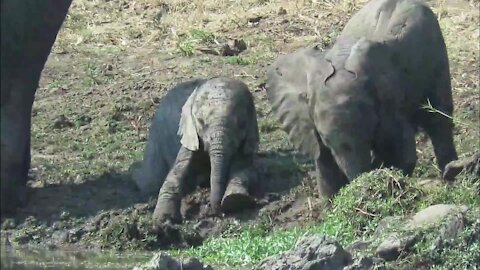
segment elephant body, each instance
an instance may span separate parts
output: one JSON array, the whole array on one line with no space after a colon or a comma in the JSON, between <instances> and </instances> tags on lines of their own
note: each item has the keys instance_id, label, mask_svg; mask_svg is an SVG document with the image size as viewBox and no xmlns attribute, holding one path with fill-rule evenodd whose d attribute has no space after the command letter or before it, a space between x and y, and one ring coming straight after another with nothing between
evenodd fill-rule
<instances>
[{"instance_id":1,"label":"elephant body","mask_svg":"<svg viewBox=\"0 0 480 270\"><path fill-rule=\"evenodd\" d=\"M143 194L148 194L157 193L169 171L172 167L174 163L181 145L180 138L177 133L182 111L182 107L195 89L207 80L201 79L197 79L178 84L174 87L160 100L150 126L149 133L149 138L145 148L143 160L140 164L140 168L133 173L133 179L136 185Z\"/></svg>"},{"instance_id":2,"label":"elephant body","mask_svg":"<svg viewBox=\"0 0 480 270\"><path fill-rule=\"evenodd\" d=\"M176 222L181 221L180 204L182 196L199 184L199 179L210 179L210 208L215 213L221 209L226 212L245 207L253 203L253 199L249 194L249 188L255 179L253 161L259 142L259 135L253 98L246 85L239 81L226 78L215 78L207 80L195 80L176 85L161 101L154 117L141 168L134 175L135 181L141 190L147 193L160 190L154 216L159 222L169 220Z\"/></svg>"},{"instance_id":3,"label":"elephant body","mask_svg":"<svg viewBox=\"0 0 480 270\"><path fill-rule=\"evenodd\" d=\"M1 213L12 213L17 207L26 203L26 185L30 163L30 144L31 112L35 94L42 71L58 32L66 16L72 0L58 1L47 0L43 1L31 0L1 0L1 114L1 165L0 169L1 175Z\"/></svg>"},{"instance_id":4,"label":"elephant body","mask_svg":"<svg viewBox=\"0 0 480 270\"><path fill-rule=\"evenodd\" d=\"M423 128L431 139L434 148L438 166L442 171L448 162L457 158L453 140L453 123L451 119L440 114L428 112L420 107L428 103L440 111L451 116L453 111L449 65L446 47L437 19L428 7L414 0L372 0L352 17L332 47L324 53L317 46L305 48L298 51L278 58L267 71L267 92L273 108L294 146L314 157L318 174L318 186L321 194L328 197L336 193L339 189L360 174L380 165L393 166L402 169L405 174L412 174L416 162L415 133L418 127Z\"/></svg>"}]
</instances>

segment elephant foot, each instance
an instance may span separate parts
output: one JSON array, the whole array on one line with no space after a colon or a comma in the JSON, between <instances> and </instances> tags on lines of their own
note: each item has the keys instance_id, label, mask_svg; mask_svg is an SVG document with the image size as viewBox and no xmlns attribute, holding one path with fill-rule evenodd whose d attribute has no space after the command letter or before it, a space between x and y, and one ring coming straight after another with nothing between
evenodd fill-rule
<instances>
[{"instance_id":1,"label":"elephant foot","mask_svg":"<svg viewBox=\"0 0 480 270\"><path fill-rule=\"evenodd\" d=\"M221 210L225 213L237 212L244 209L250 208L255 206L255 199L249 195L247 188L240 181L236 181L233 179L228 185L221 203Z\"/></svg>"},{"instance_id":2,"label":"elephant foot","mask_svg":"<svg viewBox=\"0 0 480 270\"><path fill-rule=\"evenodd\" d=\"M17 182L11 183L5 181L1 183L0 210L1 216L12 216L16 214L18 208L23 207L27 204L28 199L27 194L27 187L21 183L27 182L22 180ZM4 179L9 179L7 178L1 178Z\"/></svg>"},{"instance_id":3,"label":"elephant foot","mask_svg":"<svg viewBox=\"0 0 480 270\"><path fill-rule=\"evenodd\" d=\"M453 181L457 175L461 173L461 172L465 172L473 175L480 176L480 151L472 156L468 157L458 160L452 161L446 165L443 176L444 179L448 181Z\"/></svg>"},{"instance_id":4,"label":"elephant foot","mask_svg":"<svg viewBox=\"0 0 480 270\"><path fill-rule=\"evenodd\" d=\"M170 198L166 198L163 196L159 196L153 215L153 220L154 218L155 223L159 224L167 222L174 224L180 224L182 221L182 217L180 211L180 205L181 199L176 198L174 199Z\"/></svg>"}]
</instances>

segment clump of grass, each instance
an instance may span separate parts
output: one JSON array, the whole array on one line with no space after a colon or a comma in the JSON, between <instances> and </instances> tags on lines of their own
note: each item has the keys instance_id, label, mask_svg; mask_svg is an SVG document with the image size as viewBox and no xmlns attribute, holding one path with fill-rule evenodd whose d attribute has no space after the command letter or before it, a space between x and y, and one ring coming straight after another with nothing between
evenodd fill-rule
<instances>
[{"instance_id":1,"label":"clump of grass","mask_svg":"<svg viewBox=\"0 0 480 270\"><path fill-rule=\"evenodd\" d=\"M417 188L414 182L403 175L400 170L381 169L370 172L361 175L351 183L341 190L337 196L333 199L333 208L327 212L323 226L325 230L333 235L340 241L344 243L348 243L359 237L368 237L373 233L380 220L385 217L409 214L417 209L417 202L423 195L421 190Z\"/></svg>"},{"instance_id":2,"label":"clump of grass","mask_svg":"<svg viewBox=\"0 0 480 270\"><path fill-rule=\"evenodd\" d=\"M214 34L210 32L204 30L198 29L192 29L181 38L177 45L179 52L185 56L192 56L199 46L204 45L210 45L216 43L216 38Z\"/></svg>"},{"instance_id":3,"label":"clump of grass","mask_svg":"<svg viewBox=\"0 0 480 270\"><path fill-rule=\"evenodd\" d=\"M248 65L252 63L252 60L239 56L228 56L226 57L225 58L225 62L229 64L244 65Z\"/></svg>"}]
</instances>

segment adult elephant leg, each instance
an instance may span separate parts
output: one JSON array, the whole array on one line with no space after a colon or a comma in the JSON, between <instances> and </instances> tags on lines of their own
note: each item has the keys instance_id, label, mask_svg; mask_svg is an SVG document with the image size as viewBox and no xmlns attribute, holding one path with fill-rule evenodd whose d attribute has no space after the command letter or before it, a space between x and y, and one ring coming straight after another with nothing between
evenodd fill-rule
<instances>
[{"instance_id":1,"label":"adult elephant leg","mask_svg":"<svg viewBox=\"0 0 480 270\"><path fill-rule=\"evenodd\" d=\"M221 204L222 211L226 213L235 212L255 206L255 200L249 193L249 187L256 182L256 174L251 157L246 156L239 153L233 157L230 172L229 179Z\"/></svg>"},{"instance_id":2,"label":"adult elephant leg","mask_svg":"<svg viewBox=\"0 0 480 270\"><path fill-rule=\"evenodd\" d=\"M181 204L181 200L185 192L185 184L190 170L192 169L195 152L189 150L182 146L180 149L174 164L172 168L169 172L161 188L160 189L157 201L153 216L155 221L159 223L169 220L175 223L180 223L182 219L180 211Z\"/></svg>"},{"instance_id":3,"label":"adult elephant leg","mask_svg":"<svg viewBox=\"0 0 480 270\"><path fill-rule=\"evenodd\" d=\"M30 165L30 137L31 111L35 93L39 81L40 75L72 0L59 1L47 0L42 1L30 0L19 1L15 0L1 0L1 7L1 144L1 210L2 214L14 211L16 207L26 202L26 184L28 172Z\"/></svg>"},{"instance_id":4,"label":"adult elephant leg","mask_svg":"<svg viewBox=\"0 0 480 270\"><path fill-rule=\"evenodd\" d=\"M345 175L340 169L329 149L320 142L320 155L316 160L317 182L318 187L321 198L327 199L331 197L337 193L341 188L349 183L348 179Z\"/></svg>"}]
</instances>

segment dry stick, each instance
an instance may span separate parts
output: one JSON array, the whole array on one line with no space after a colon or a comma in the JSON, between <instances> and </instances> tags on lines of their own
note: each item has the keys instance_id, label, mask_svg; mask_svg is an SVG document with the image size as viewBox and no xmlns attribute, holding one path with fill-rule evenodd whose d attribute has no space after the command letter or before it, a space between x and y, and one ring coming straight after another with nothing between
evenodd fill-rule
<instances>
[{"instance_id":1,"label":"dry stick","mask_svg":"<svg viewBox=\"0 0 480 270\"><path fill-rule=\"evenodd\" d=\"M362 214L367 215L373 217L377 217L377 215L367 212L357 207L353 208Z\"/></svg>"}]
</instances>

